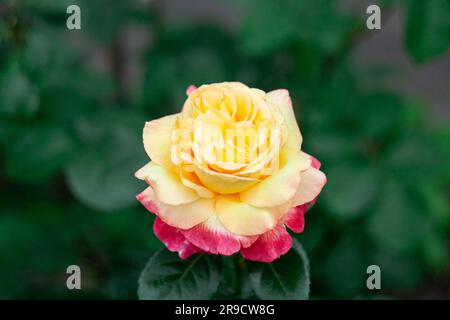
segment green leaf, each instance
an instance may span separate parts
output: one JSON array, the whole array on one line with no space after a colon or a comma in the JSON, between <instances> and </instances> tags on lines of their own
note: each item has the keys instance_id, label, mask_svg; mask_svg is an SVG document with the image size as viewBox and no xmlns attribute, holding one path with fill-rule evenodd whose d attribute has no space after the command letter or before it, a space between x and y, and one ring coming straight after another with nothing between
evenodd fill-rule
<instances>
[{"instance_id":1,"label":"green leaf","mask_svg":"<svg viewBox=\"0 0 450 320\"><path fill-rule=\"evenodd\" d=\"M299 235L295 235L301 242L304 248L308 252L317 252L323 243L327 236L327 232L329 224L328 219L324 219L324 217L320 214L314 214L309 216L308 217L308 227L304 231L304 232Z\"/></svg>"},{"instance_id":2,"label":"green leaf","mask_svg":"<svg viewBox=\"0 0 450 320\"><path fill-rule=\"evenodd\" d=\"M240 259L244 259L239 255L235 255L230 257L226 256L221 256L222 268L222 278L218 288L213 297L213 299L217 299L234 298L239 299L240 290L240 277L246 274L241 268L241 272L238 272L239 265L241 261Z\"/></svg>"},{"instance_id":3,"label":"green leaf","mask_svg":"<svg viewBox=\"0 0 450 320\"><path fill-rule=\"evenodd\" d=\"M178 300L185 299L189 300L208 299L214 294L218 287L220 282L220 270L218 262L218 258L204 254L195 255L185 260L180 259L176 253L169 252L167 249L161 249L152 256L143 270L139 279L138 296L140 300L156 300L167 299Z\"/></svg>"},{"instance_id":4,"label":"green leaf","mask_svg":"<svg viewBox=\"0 0 450 320\"><path fill-rule=\"evenodd\" d=\"M331 209L330 213L340 218L353 218L364 213L377 194L378 188L378 180L377 171L373 168L368 166L347 164L330 168L327 172L327 177L328 183L324 190L323 199L327 206Z\"/></svg>"},{"instance_id":5,"label":"green leaf","mask_svg":"<svg viewBox=\"0 0 450 320\"><path fill-rule=\"evenodd\" d=\"M351 238L349 239L341 240L336 245L327 247L327 256L323 264L323 275L318 280L326 286L327 290L333 293L333 295L344 298L348 298L351 297L361 290L365 283L366 271L366 267L362 250L355 238Z\"/></svg>"},{"instance_id":6,"label":"green leaf","mask_svg":"<svg viewBox=\"0 0 450 320\"><path fill-rule=\"evenodd\" d=\"M100 128L86 127L84 134L94 136L97 129L101 132L102 139L92 141L92 145L75 161L67 168L66 173L69 186L77 198L94 209L109 211L123 209L137 203L134 197L146 187L141 182L134 178L134 173L148 161L143 150L140 124L135 124L131 127L122 118L120 122L104 119L103 125L107 124L104 133L101 124L89 123Z\"/></svg>"},{"instance_id":7,"label":"green leaf","mask_svg":"<svg viewBox=\"0 0 450 320\"><path fill-rule=\"evenodd\" d=\"M131 0L119 0L115 1L101 0L91 1L83 0L80 6L82 13L82 21L83 25L82 29L85 33L101 43L113 43L125 26L132 22L136 22L149 21L151 18L151 12L141 1Z\"/></svg>"},{"instance_id":8,"label":"green leaf","mask_svg":"<svg viewBox=\"0 0 450 320\"><path fill-rule=\"evenodd\" d=\"M383 291L398 292L403 292L415 288L420 282L423 275L422 265L419 259L414 256L403 255L398 253L391 253L384 250L382 251L369 251L370 256L371 255L369 264L374 264L379 266L381 270L381 286Z\"/></svg>"},{"instance_id":9,"label":"green leaf","mask_svg":"<svg viewBox=\"0 0 450 320\"><path fill-rule=\"evenodd\" d=\"M389 181L386 186L382 187L383 193L380 198L380 202L367 222L368 233L371 237L378 247L395 252L410 252L416 249L427 234L429 218L421 213L416 203L414 198L409 197L403 188L395 181Z\"/></svg>"},{"instance_id":10,"label":"green leaf","mask_svg":"<svg viewBox=\"0 0 450 320\"><path fill-rule=\"evenodd\" d=\"M298 24L296 12L298 8L293 1L288 1L285 5L281 6L275 1L270 0L263 4L252 1L248 14L241 33L241 39L244 49L252 53L257 53L269 51L284 44L297 36L298 32L297 28ZM258 4L259 8L255 8Z\"/></svg>"},{"instance_id":11,"label":"green leaf","mask_svg":"<svg viewBox=\"0 0 450 320\"><path fill-rule=\"evenodd\" d=\"M438 163L442 163L444 159L442 157L434 144L434 141L415 132L414 132L409 135L401 138L389 147L384 156L386 164L389 170L405 184L407 181L413 185L417 185L417 180L430 182L439 178L439 171L441 168L435 164Z\"/></svg>"},{"instance_id":12,"label":"green leaf","mask_svg":"<svg viewBox=\"0 0 450 320\"><path fill-rule=\"evenodd\" d=\"M5 149L6 161L5 172L11 178L21 182L30 183L39 183L49 178L70 161L76 151L76 146L72 137L64 128L49 124L41 124L37 125L23 126L17 133L12 135L10 143L8 141Z\"/></svg>"},{"instance_id":13,"label":"green leaf","mask_svg":"<svg viewBox=\"0 0 450 320\"><path fill-rule=\"evenodd\" d=\"M33 115L38 111L40 103L39 93L35 85L30 81L25 73L21 69L17 63L12 63L7 71L0 77L0 106L1 104L0 114L6 114L10 116L29 116Z\"/></svg>"},{"instance_id":14,"label":"green leaf","mask_svg":"<svg viewBox=\"0 0 450 320\"><path fill-rule=\"evenodd\" d=\"M405 39L407 48L412 57L418 62L424 62L445 52L450 44L450 2L446 0L430 0L426 1L420 0L411 0L407 13L406 26L406 32Z\"/></svg>"},{"instance_id":15,"label":"green leaf","mask_svg":"<svg viewBox=\"0 0 450 320\"><path fill-rule=\"evenodd\" d=\"M427 238L423 240L424 247L423 252L424 250L425 260L430 269L436 272L444 270L444 267L448 265L449 250L447 242L444 237L441 237L435 230L434 233L430 233Z\"/></svg>"},{"instance_id":16,"label":"green leaf","mask_svg":"<svg viewBox=\"0 0 450 320\"><path fill-rule=\"evenodd\" d=\"M142 97L147 108L151 110L154 115L163 115L169 112L168 108L175 112L179 110L186 98L185 89L192 84L199 86L206 83L226 81L237 77L232 73L237 68L237 62L235 58L234 45L230 36L219 29L211 27L202 27L198 27L169 30L160 34L157 41L152 49L146 57L147 65L142 91ZM162 104L168 107L164 110L160 108ZM195 41L195 46L192 46L192 41Z\"/></svg>"},{"instance_id":17,"label":"green leaf","mask_svg":"<svg viewBox=\"0 0 450 320\"><path fill-rule=\"evenodd\" d=\"M264 299L294 299L301 300L308 299L310 287L309 268L309 263L305 252L298 241L294 239L293 247L288 253L271 263L266 263L248 262L248 269L250 280L254 291L259 298Z\"/></svg>"},{"instance_id":18,"label":"green leaf","mask_svg":"<svg viewBox=\"0 0 450 320\"><path fill-rule=\"evenodd\" d=\"M29 9L34 10L39 12L50 13L55 13L66 14L66 9L69 5L73 4L73 1L67 0L61 0L57 1L49 0L25 0L25 2Z\"/></svg>"},{"instance_id":19,"label":"green leaf","mask_svg":"<svg viewBox=\"0 0 450 320\"><path fill-rule=\"evenodd\" d=\"M404 125L404 121L403 112L405 108L402 100L396 95L383 92L373 92L375 93L366 94L361 96L361 106L365 106L359 109L361 119L365 120L361 123L363 134L369 138L374 139L378 142L383 142L396 134Z\"/></svg>"},{"instance_id":20,"label":"green leaf","mask_svg":"<svg viewBox=\"0 0 450 320\"><path fill-rule=\"evenodd\" d=\"M448 148L448 141L450 141L450 121L446 120L443 124L443 128L439 128L437 133L436 136L436 143L438 144L439 152L442 153L443 161L443 179L447 179L447 181L450 181L450 148Z\"/></svg>"},{"instance_id":21,"label":"green leaf","mask_svg":"<svg viewBox=\"0 0 450 320\"><path fill-rule=\"evenodd\" d=\"M308 131L308 135L304 137L305 143L309 146L308 151L313 154L322 161L327 162L326 160L330 160L333 162L340 162L344 159L354 156L358 150L356 146L355 139L352 135L346 133L335 129L335 128L317 126L317 128L313 128Z\"/></svg>"},{"instance_id":22,"label":"green leaf","mask_svg":"<svg viewBox=\"0 0 450 320\"><path fill-rule=\"evenodd\" d=\"M238 254L231 256L221 256L222 267L221 272L222 278L218 289L215 293L212 299L216 300L227 299L256 299L249 277L247 264L244 259L240 254Z\"/></svg>"},{"instance_id":23,"label":"green leaf","mask_svg":"<svg viewBox=\"0 0 450 320\"><path fill-rule=\"evenodd\" d=\"M339 47L348 28L349 24L346 16L338 11L338 7L337 3L324 0L303 0L305 1L291 0L283 1L282 6L277 0L260 1L252 0L248 9L248 13L241 30L240 37L240 41L244 50L251 54L263 54L270 53L279 48L300 40L307 42L310 47L314 47L325 53L330 53L335 51Z\"/></svg>"}]
</instances>

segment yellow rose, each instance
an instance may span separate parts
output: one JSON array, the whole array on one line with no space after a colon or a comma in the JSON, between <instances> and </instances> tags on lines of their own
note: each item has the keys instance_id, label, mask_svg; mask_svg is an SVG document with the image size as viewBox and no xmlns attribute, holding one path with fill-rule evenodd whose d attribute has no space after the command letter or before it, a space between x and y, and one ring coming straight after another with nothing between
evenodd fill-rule
<instances>
[{"instance_id":1,"label":"yellow rose","mask_svg":"<svg viewBox=\"0 0 450 320\"><path fill-rule=\"evenodd\" d=\"M266 93L237 82L226 82L187 88L188 97L180 113L147 122L144 128L143 139L145 149L152 161L138 171L136 177L146 181L150 186L136 197L144 206L158 216L154 226L155 233L170 251L178 251L182 259L198 252L229 255L240 251L247 260L270 262L287 252L292 247L292 239L286 230L286 226L295 232L303 232L304 215L310 203L316 199L326 181L325 175L319 170L320 164L316 159L301 151L302 138L295 117L288 90L277 90Z\"/></svg>"}]
</instances>

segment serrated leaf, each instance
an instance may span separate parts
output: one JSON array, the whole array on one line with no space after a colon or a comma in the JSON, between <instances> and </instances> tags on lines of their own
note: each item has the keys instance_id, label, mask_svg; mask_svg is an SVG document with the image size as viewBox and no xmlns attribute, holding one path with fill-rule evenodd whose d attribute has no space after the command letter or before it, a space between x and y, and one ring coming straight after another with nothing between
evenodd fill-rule
<instances>
[{"instance_id":1,"label":"serrated leaf","mask_svg":"<svg viewBox=\"0 0 450 320\"><path fill-rule=\"evenodd\" d=\"M303 300L308 299L310 283L309 272L309 263L305 252L298 241L294 239L293 247L288 253L271 263L265 263L249 262L248 265L249 278L254 291L259 298L264 299L290 299Z\"/></svg>"},{"instance_id":2,"label":"serrated leaf","mask_svg":"<svg viewBox=\"0 0 450 320\"><path fill-rule=\"evenodd\" d=\"M204 254L195 255L185 260L180 259L176 253L169 252L167 249L161 249L152 256L143 270L139 279L138 296L140 300L159 300L166 299L179 300L184 299L189 300L208 299L214 294L218 287L220 280L220 268L218 262L218 258Z\"/></svg>"}]
</instances>

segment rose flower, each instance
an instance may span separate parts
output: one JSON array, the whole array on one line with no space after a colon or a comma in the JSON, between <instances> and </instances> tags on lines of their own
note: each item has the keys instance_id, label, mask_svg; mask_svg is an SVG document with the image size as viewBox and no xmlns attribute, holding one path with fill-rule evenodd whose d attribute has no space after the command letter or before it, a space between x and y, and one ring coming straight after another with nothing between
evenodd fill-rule
<instances>
[{"instance_id":1,"label":"rose flower","mask_svg":"<svg viewBox=\"0 0 450 320\"><path fill-rule=\"evenodd\" d=\"M292 239L285 227L298 234L304 230L304 214L320 193L326 181L326 176L319 170L320 164L315 158L301 151L302 137L297 123L288 91L281 89L266 93L237 82L227 82L187 88L188 97L180 113L167 116L146 123L143 132L144 148L152 161L136 172L136 177L147 182L149 186L136 197L148 210L156 214L153 231L169 250L178 252L183 259L195 253L230 255L239 252L248 260L270 262L289 251L292 245Z\"/></svg>"}]
</instances>

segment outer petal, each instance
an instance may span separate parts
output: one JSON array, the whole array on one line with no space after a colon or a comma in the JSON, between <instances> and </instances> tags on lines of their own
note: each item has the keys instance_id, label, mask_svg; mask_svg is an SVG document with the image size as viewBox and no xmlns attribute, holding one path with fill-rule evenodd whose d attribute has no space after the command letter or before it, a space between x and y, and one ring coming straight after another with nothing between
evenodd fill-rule
<instances>
[{"instance_id":1,"label":"outer petal","mask_svg":"<svg viewBox=\"0 0 450 320\"><path fill-rule=\"evenodd\" d=\"M139 178L144 178L153 188L159 201L172 205L178 205L192 202L199 199L199 195L192 189L184 185L180 179L174 172L167 170L151 162L139 170L135 175Z\"/></svg>"},{"instance_id":2,"label":"outer petal","mask_svg":"<svg viewBox=\"0 0 450 320\"><path fill-rule=\"evenodd\" d=\"M313 168L318 169L320 169L321 165L320 161L314 157L303 152L301 152L305 155L309 156L311 160L311 164Z\"/></svg>"},{"instance_id":3,"label":"outer petal","mask_svg":"<svg viewBox=\"0 0 450 320\"><path fill-rule=\"evenodd\" d=\"M190 243L184 236L180 231L180 230L165 223L160 219L156 217L153 228L155 234L161 242L163 242L170 251L179 253L180 258L185 259L193 254L198 253L203 251Z\"/></svg>"},{"instance_id":4,"label":"outer petal","mask_svg":"<svg viewBox=\"0 0 450 320\"><path fill-rule=\"evenodd\" d=\"M209 189L215 192L223 194L231 194L240 192L245 190L256 184L259 180L252 178L248 178L235 176L228 174L223 174L212 171L201 167L197 165L195 167L195 171L198 177L203 184Z\"/></svg>"},{"instance_id":5,"label":"outer petal","mask_svg":"<svg viewBox=\"0 0 450 320\"><path fill-rule=\"evenodd\" d=\"M292 208L286 216L284 222L286 226L290 228L293 232L298 233L302 233L304 229L305 222L304 217L304 215L308 209L308 204L304 204L299 206Z\"/></svg>"},{"instance_id":6,"label":"outer petal","mask_svg":"<svg viewBox=\"0 0 450 320\"><path fill-rule=\"evenodd\" d=\"M277 105L284 116L287 124L288 130L288 138L285 146L291 149L298 151L300 150L302 142L302 137L298 126L293 108L292 103L288 90L284 89L279 89L267 93L266 97L267 101Z\"/></svg>"},{"instance_id":7,"label":"outer petal","mask_svg":"<svg viewBox=\"0 0 450 320\"><path fill-rule=\"evenodd\" d=\"M207 221L192 228L187 230L181 230L186 239L196 246L207 252L214 254L231 255L239 251L243 247L248 247L256 241L257 237L252 237L236 236L224 228L216 216L211 216Z\"/></svg>"},{"instance_id":8,"label":"outer petal","mask_svg":"<svg viewBox=\"0 0 450 320\"><path fill-rule=\"evenodd\" d=\"M255 207L241 201L239 198L230 196L221 196L217 198L216 205L216 211L220 221L226 229L235 234L243 236L248 236L259 235L272 229L276 226L279 217L286 213L289 209L286 205L270 208L265 208Z\"/></svg>"},{"instance_id":9,"label":"outer petal","mask_svg":"<svg viewBox=\"0 0 450 320\"><path fill-rule=\"evenodd\" d=\"M172 134L178 115L177 113L172 115L166 116L146 123L143 132L143 141L145 150L153 162L154 162L167 168L172 168L173 166L170 154Z\"/></svg>"},{"instance_id":10,"label":"outer petal","mask_svg":"<svg viewBox=\"0 0 450 320\"><path fill-rule=\"evenodd\" d=\"M301 173L301 180L297 191L292 199L292 205L296 206L311 202L318 196L326 182L326 176L321 171L311 167Z\"/></svg>"},{"instance_id":11,"label":"outer petal","mask_svg":"<svg viewBox=\"0 0 450 320\"><path fill-rule=\"evenodd\" d=\"M165 204L157 200L157 198L152 188L149 187L136 197L148 210L154 213L166 223L174 227L185 229L191 228L207 220L209 216L214 214L214 199L199 199L193 202L176 206Z\"/></svg>"},{"instance_id":12,"label":"outer petal","mask_svg":"<svg viewBox=\"0 0 450 320\"><path fill-rule=\"evenodd\" d=\"M147 175L148 177L148 171L150 167L152 162L148 162L147 164L142 167L137 171L136 170L135 174L134 174L136 178L140 180L144 180L145 182Z\"/></svg>"},{"instance_id":13,"label":"outer petal","mask_svg":"<svg viewBox=\"0 0 450 320\"><path fill-rule=\"evenodd\" d=\"M189 85L187 89L186 90L186 94L189 95L197 89L198 88L194 85Z\"/></svg>"},{"instance_id":14,"label":"outer petal","mask_svg":"<svg viewBox=\"0 0 450 320\"><path fill-rule=\"evenodd\" d=\"M278 258L282 255L288 252L292 245L292 239L286 230L286 229L283 223L277 225L274 229L262 235L256 240L254 244L247 248L242 248L241 253L245 259L250 260L269 263Z\"/></svg>"},{"instance_id":15,"label":"outer petal","mask_svg":"<svg viewBox=\"0 0 450 320\"><path fill-rule=\"evenodd\" d=\"M300 172L308 168L311 162L309 158L301 155L300 153L285 148L280 155L280 163L281 167L273 175L268 177L253 187L241 193L240 194L240 199L245 202L254 206L261 207L273 207L285 203L294 196L299 186L301 178Z\"/></svg>"}]
</instances>

